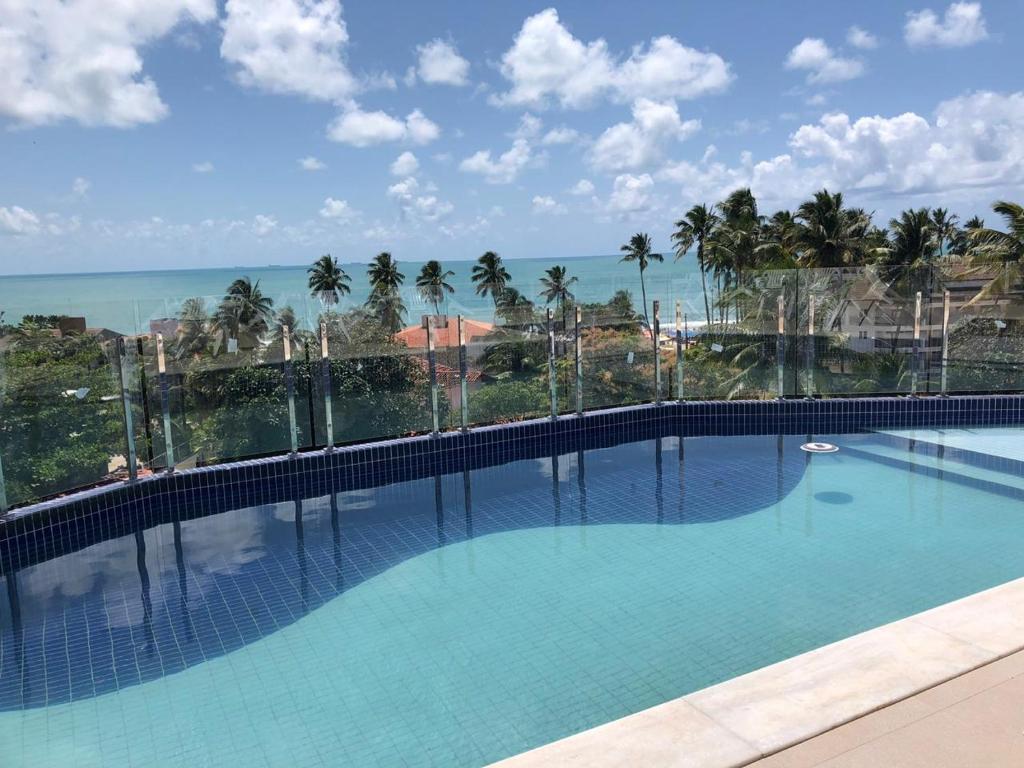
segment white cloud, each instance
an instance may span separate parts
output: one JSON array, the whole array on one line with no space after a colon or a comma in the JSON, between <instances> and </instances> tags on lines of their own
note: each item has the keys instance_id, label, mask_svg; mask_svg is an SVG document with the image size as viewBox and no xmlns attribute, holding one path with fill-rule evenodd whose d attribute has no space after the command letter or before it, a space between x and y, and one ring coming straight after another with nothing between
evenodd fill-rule
<instances>
[{"instance_id":1,"label":"white cloud","mask_svg":"<svg viewBox=\"0 0 1024 768\"><path fill-rule=\"evenodd\" d=\"M580 179L569 191L571 195L583 196L592 194L594 192L595 188L592 182L587 179Z\"/></svg>"},{"instance_id":2,"label":"white cloud","mask_svg":"<svg viewBox=\"0 0 1024 768\"><path fill-rule=\"evenodd\" d=\"M417 73L422 80L429 84L444 84L456 86L464 86L468 84L469 62L458 54L456 47L452 44L439 39L435 39L428 43L417 47L418 59ZM407 84L411 84L409 78L407 73Z\"/></svg>"},{"instance_id":3,"label":"white cloud","mask_svg":"<svg viewBox=\"0 0 1024 768\"><path fill-rule=\"evenodd\" d=\"M846 37L848 43L853 47L864 50L869 50L877 48L879 43L878 38L871 33L858 26L854 25L849 28Z\"/></svg>"},{"instance_id":4,"label":"white cloud","mask_svg":"<svg viewBox=\"0 0 1024 768\"><path fill-rule=\"evenodd\" d=\"M789 52L785 64L787 69L808 70L807 79L809 83L815 84L844 81L856 78L863 74L865 65L859 60L837 56L821 38L805 38Z\"/></svg>"},{"instance_id":5,"label":"white cloud","mask_svg":"<svg viewBox=\"0 0 1024 768\"><path fill-rule=\"evenodd\" d=\"M518 174L531 160L531 151L527 140L519 138L515 140L511 148L494 160L489 150L481 150L466 158L460 164L461 171L483 175L488 182L494 184L505 184L513 182Z\"/></svg>"},{"instance_id":6,"label":"white cloud","mask_svg":"<svg viewBox=\"0 0 1024 768\"><path fill-rule=\"evenodd\" d=\"M628 59L619 63L602 38L586 44L573 36L560 21L556 9L549 8L525 20L511 47L502 56L501 73L511 84L509 91L491 98L496 104L544 107L552 98L565 108L584 108L604 96L618 102L629 101L642 96L650 98L691 98L723 90L733 80L728 64L716 54L688 48L669 36L654 38L646 50L640 44L634 47Z\"/></svg>"},{"instance_id":7,"label":"white cloud","mask_svg":"<svg viewBox=\"0 0 1024 768\"><path fill-rule=\"evenodd\" d=\"M576 130L563 126L561 126L548 131L544 136L541 143L545 145L557 145L573 143L580 139L580 134Z\"/></svg>"},{"instance_id":8,"label":"white cloud","mask_svg":"<svg viewBox=\"0 0 1024 768\"><path fill-rule=\"evenodd\" d=\"M82 177L77 177L73 180L72 187L72 194L76 197L83 197L87 195L91 187L89 180Z\"/></svg>"},{"instance_id":9,"label":"white cloud","mask_svg":"<svg viewBox=\"0 0 1024 768\"><path fill-rule=\"evenodd\" d=\"M304 157L298 161L299 166L304 170L313 172L325 169L326 165L321 161L315 157L311 156Z\"/></svg>"},{"instance_id":10,"label":"white cloud","mask_svg":"<svg viewBox=\"0 0 1024 768\"><path fill-rule=\"evenodd\" d=\"M455 208L450 202L439 199L436 195L430 194L423 195L419 194L420 187L419 182L411 176L388 187L387 195L398 202L404 217L408 220L414 222L424 221L433 222L448 216Z\"/></svg>"},{"instance_id":11,"label":"white cloud","mask_svg":"<svg viewBox=\"0 0 1024 768\"><path fill-rule=\"evenodd\" d=\"M610 213L624 214L642 212L651 208L652 203L650 194L654 186L654 179L647 173L641 175L623 174L616 177L613 183L613 190L606 207Z\"/></svg>"},{"instance_id":12,"label":"white cloud","mask_svg":"<svg viewBox=\"0 0 1024 768\"><path fill-rule=\"evenodd\" d=\"M143 73L142 49L164 37L183 23L205 23L216 18L216 0L123 0L117 3L102 3L85 0L4 0L0 5L0 114L24 124L37 125L73 120L86 125L125 127L160 121L170 110L160 97L156 83Z\"/></svg>"},{"instance_id":13,"label":"white cloud","mask_svg":"<svg viewBox=\"0 0 1024 768\"><path fill-rule=\"evenodd\" d=\"M336 199L332 197L327 197L319 211L319 216L326 219L339 220L344 220L349 219L355 216L355 212L348 202L344 200Z\"/></svg>"},{"instance_id":14,"label":"white cloud","mask_svg":"<svg viewBox=\"0 0 1024 768\"><path fill-rule=\"evenodd\" d=\"M409 151L405 151L399 155L391 165L390 170L393 175L400 176L410 176L416 173L419 168L419 162L415 155Z\"/></svg>"},{"instance_id":15,"label":"white cloud","mask_svg":"<svg viewBox=\"0 0 1024 768\"><path fill-rule=\"evenodd\" d=\"M564 215L567 211L566 207L562 204L555 201L553 197L549 196L534 196L532 200L532 210L534 214Z\"/></svg>"},{"instance_id":16,"label":"white cloud","mask_svg":"<svg viewBox=\"0 0 1024 768\"><path fill-rule=\"evenodd\" d=\"M382 111L364 111L354 105L337 117L328 127L328 136L331 140L359 147L364 147L391 141L407 141L414 144L426 144L436 139L440 134L440 128L427 118L417 109L410 113L403 122Z\"/></svg>"},{"instance_id":17,"label":"white cloud","mask_svg":"<svg viewBox=\"0 0 1024 768\"><path fill-rule=\"evenodd\" d=\"M666 144L672 141L682 141L697 132L701 126L700 120L682 121L675 104L671 102L662 103L640 98L633 105L633 121L629 123L620 123L605 130L597 139L589 153L589 161L597 169L611 171L633 170L650 166L662 160Z\"/></svg>"},{"instance_id":18,"label":"white cloud","mask_svg":"<svg viewBox=\"0 0 1024 768\"><path fill-rule=\"evenodd\" d=\"M259 214L254 217L252 224L252 232L258 237L263 237L271 233L277 226L277 222L275 217Z\"/></svg>"},{"instance_id":19,"label":"white cloud","mask_svg":"<svg viewBox=\"0 0 1024 768\"><path fill-rule=\"evenodd\" d=\"M203 174L211 173L214 169L213 163L209 161L201 161L203 162L193 163L192 168L193 172Z\"/></svg>"},{"instance_id":20,"label":"white cloud","mask_svg":"<svg viewBox=\"0 0 1024 768\"><path fill-rule=\"evenodd\" d=\"M543 126L542 120L536 116L527 112L520 117L520 121L516 129L509 135L513 138L533 139L539 134Z\"/></svg>"},{"instance_id":21,"label":"white cloud","mask_svg":"<svg viewBox=\"0 0 1024 768\"><path fill-rule=\"evenodd\" d=\"M965 47L986 39L988 34L980 3L976 2L955 2L948 7L941 22L934 10L928 9L917 12L908 12L904 32L904 38L908 45L917 47L922 46Z\"/></svg>"},{"instance_id":22,"label":"white cloud","mask_svg":"<svg viewBox=\"0 0 1024 768\"><path fill-rule=\"evenodd\" d=\"M25 235L37 233L40 227L40 219L34 212L17 206L9 208L0 206L0 233L16 235Z\"/></svg>"},{"instance_id":23,"label":"white cloud","mask_svg":"<svg viewBox=\"0 0 1024 768\"><path fill-rule=\"evenodd\" d=\"M339 0L226 0L221 56L236 67L236 77L242 84L280 94L295 94L316 100L338 101L351 97L358 89L358 82L349 71L343 57L343 50L349 39Z\"/></svg>"},{"instance_id":24,"label":"white cloud","mask_svg":"<svg viewBox=\"0 0 1024 768\"><path fill-rule=\"evenodd\" d=\"M699 163L681 162L666 166L657 173L658 179L678 185L688 200L712 200L721 199L738 187L750 187L765 204L792 204L807 197L814 189L832 185L831 177L824 174L824 169L802 169L790 154L782 154L765 161L755 161L752 154L747 151L741 153L739 163L733 167L715 160L717 152L706 152Z\"/></svg>"}]
</instances>

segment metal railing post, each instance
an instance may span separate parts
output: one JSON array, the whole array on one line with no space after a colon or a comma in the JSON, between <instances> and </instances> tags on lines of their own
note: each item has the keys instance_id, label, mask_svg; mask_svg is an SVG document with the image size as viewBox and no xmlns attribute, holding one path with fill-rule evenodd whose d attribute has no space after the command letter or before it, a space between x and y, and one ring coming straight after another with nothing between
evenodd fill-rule
<instances>
[{"instance_id":1,"label":"metal railing post","mask_svg":"<svg viewBox=\"0 0 1024 768\"><path fill-rule=\"evenodd\" d=\"M948 368L948 355L950 303L950 292L946 289L943 294L942 342L941 355L940 395L947 396L948 388L947 370Z\"/></svg>"},{"instance_id":2,"label":"metal railing post","mask_svg":"<svg viewBox=\"0 0 1024 768\"><path fill-rule=\"evenodd\" d=\"M292 357L290 328L286 324L282 329L285 381L286 385L291 451L293 455L297 453L298 447L297 425L295 404L294 375Z\"/></svg>"},{"instance_id":3,"label":"metal railing post","mask_svg":"<svg viewBox=\"0 0 1024 768\"><path fill-rule=\"evenodd\" d=\"M913 397L917 395L919 374L921 357L921 323L922 293L918 291L915 297L914 322L914 330L912 352L911 387L910 395Z\"/></svg>"},{"instance_id":4,"label":"metal railing post","mask_svg":"<svg viewBox=\"0 0 1024 768\"><path fill-rule=\"evenodd\" d=\"M661 361L660 350L660 320L659 316L660 304L659 300L653 300L653 321L652 336L654 348L654 363L655 405L661 405L661 370L660 365Z\"/></svg>"},{"instance_id":5,"label":"metal railing post","mask_svg":"<svg viewBox=\"0 0 1024 768\"><path fill-rule=\"evenodd\" d=\"M428 314L426 326L427 336L428 368L430 391L430 403L432 422L432 435L436 437L439 433L439 406L437 373L435 339L434 316Z\"/></svg>"},{"instance_id":6,"label":"metal railing post","mask_svg":"<svg viewBox=\"0 0 1024 768\"><path fill-rule=\"evenodd\" d=\"M553 314L551 308L549 307L546 314L548 339L548 370L551 416L553 420L557 419L558 410L557 401L557 385L555 357L555 337L553 321Z\"/></svg>"},{"instance_id":7,"label":"metal railing post","mask_svg":"<svg viewBox=\"0 0 1024 768\"><path fill-rule=\"evenodd\" d=\"M676 362L675 370L676 376L676 399L680 401L684 400L684 349L683 340L684 340L682 323L683 319L681 308L681 301L677 300L675 306L675 340Z\"/></svg>"},{"instance_id":8,"label":"metal railing post","mask_svg":"<svg viewBox=\"0 0 1024 768\"><path fill-rule=\"evenodd\" d=\"M124 337L117 337L117 347L124 419L123 423L128 454L127 458L128 482L133 485L137 479L137 459L134 430L130 385L128 370L127 350Z\"/></svg>"},{"instance_id":9,"label":"metal railing post","mask_svg":"<svg viewBox=\"0 0 1024 768\"><path fill-rule=\"evenodd\" d=\"M781 399L785 396L785 294L778 294L778 336L775 337L775 365L778 370L778 398Z\"/></svg>"},{"instance_id":10,"label":"metal railing post","mask_svg":"<svg viewBox=\"0 0 1024 768\"><path fill-rule=\"evenodd\" d=\"M157 361L161 401L161 408L165 442L166 462L166 470L168 474L173 473L175 466L175 462L169 399L169 387L166 366L164 343L162 333L157 333L156 338Z\"/></svg>"},{"instance_id":11,"label":"metal railing post","mask_svg":"<svg viewBox=\"0 0 1024 768\"><path fill-rule=\"evenodd\" d=\"M582 356L582 342L580 330L582 319L582 311L580 307L576 305L575 310L574 339L576 388L575 399L576 411L579 416L583 413L583 379Z\"/></svg>"},{"instance_id":12,"label":"metal railing post","mask_svg":"<svg viewBox=\"0 0 1024 768\"><path fill-rule=\"evenodd\" d=\"M806 398L812 399L814 395L815 339L815 296L811 293L808 298L808 331L806 351L806 377L805 382Z\"/></svg>"},{"instance_id":13,"label":"metal railing post","mask_svg":"<svg viewBox=\"0 0 1024 768\"><path fill-rule=\"evenodd\" d=\"M332 451L334 443L333 421L332 404L331 379L327 325L325 321L321 321L320 326L321 357L322 379L325 409L326 451Z\"/></svg>"},{"instance_id":14,"label":"metal railing post","mask_svg":"<svg viewBox=\"0 0 1024 768\"><path fill-rule=\"evenodd\" d=\"M3 470L2 457L0 457L0 516L6 513L9 507L6 490L5 480Z\"/></svg>"},{"instance_id":15,"label":"metal railing post","mask_svg":"<svg viewBox=\"0 0 1024 768\"><path fill-rule=\"evenodd\" d=\"M463 316L460 313L457 318L459 354L460 398L461 426L463 431L467 431L469 427L468 388L468 368L467 351Z\"/></svg>"}]
</instances>

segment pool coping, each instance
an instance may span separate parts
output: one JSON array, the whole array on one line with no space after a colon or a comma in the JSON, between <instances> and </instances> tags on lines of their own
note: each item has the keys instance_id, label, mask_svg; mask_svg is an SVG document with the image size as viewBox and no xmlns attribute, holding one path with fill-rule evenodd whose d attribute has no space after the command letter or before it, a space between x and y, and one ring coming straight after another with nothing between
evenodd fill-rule
<instances>
[{"instance_id":1,"label":"pool coping","mask_svg":"<svg viewBox=\"0 0 1024 768\"><path fill-rule=\"evenodd\" d=\"M1024 649L1024 578L1020 578L844 639L495 763L502 768L532 768L536 766L699 766L703 768L734 768L745 766Z\"/></svg>"}]
</instances>

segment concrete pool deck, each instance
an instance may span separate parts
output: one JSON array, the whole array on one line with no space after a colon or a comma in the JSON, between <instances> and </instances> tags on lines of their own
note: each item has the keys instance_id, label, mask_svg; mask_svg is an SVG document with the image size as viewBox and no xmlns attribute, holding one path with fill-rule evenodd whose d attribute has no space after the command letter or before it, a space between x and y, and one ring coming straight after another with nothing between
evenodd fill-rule
<instances>
[{"instance_id":1,"label":"concrete pool deck","mask_svg":"<svg viewBox=\"0 0 1024 768\"><path fill-rule=\"evenodd\" d=\"M1024 674L1024 579L1019 579L814 650L502 761L501 768L531 768L535 766L618 766L629 765L722 768L760 763L764 768L818 764L851 750L869 749L868 735L886 736L885 723L891 724L886 741L875 744L876 749L899 749L900 727L912 724L917 713L918 730L908 730L907 750L914 750L913 738L926 738L919 729L944 723L939 704L967 706L970 691L992 679L990 698L1018 693L1024 701L1024 680L1000 680L1000 675ZM1006 749L1024 749L1019 721L1014 734L1017 741ZM834 765L868 765L856 762L841 762ZM857 733L862 733L862 744L855 744ZM889 758L871 764L892 764ZM971 764L998 765L984 760Z\"/></svg>"}]
</instances>

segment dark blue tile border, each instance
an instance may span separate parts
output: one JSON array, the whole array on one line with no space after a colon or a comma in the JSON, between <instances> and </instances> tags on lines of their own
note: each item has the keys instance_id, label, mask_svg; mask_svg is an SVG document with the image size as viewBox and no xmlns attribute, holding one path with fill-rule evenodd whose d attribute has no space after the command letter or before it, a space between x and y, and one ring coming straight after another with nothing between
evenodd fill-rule
<instances>
[{"instance_id":1,"label":"dark blue tile border","mask_svg":"<svg viewBox=\"0 0 1024 768\"><path fill-rule=\"evenodd\" d=\"M916 398L890 397L814 400L673 402L626 407L473 429L469 431L427 435L218 465L145 478L131 486L123 483L101 487L19 509L0 518L0 573L15 570L110 538L171 521L197 518L222 510L318 496L583 449L590 449L665 436L718 436L772 434L840 434L874 429L941 426L952 427L1024 423L1024 394Z\"/></svg>"}]
</instances>

